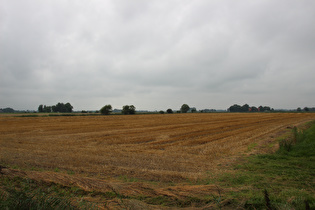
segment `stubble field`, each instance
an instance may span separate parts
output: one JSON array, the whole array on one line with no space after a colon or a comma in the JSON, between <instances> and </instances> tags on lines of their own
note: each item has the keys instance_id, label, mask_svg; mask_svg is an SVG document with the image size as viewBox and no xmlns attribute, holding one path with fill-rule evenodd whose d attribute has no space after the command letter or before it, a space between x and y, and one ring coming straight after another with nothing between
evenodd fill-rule
<instances>
[{"instance_id":1,"label":"stubble field","mask_svg":"<svg viewBox=\"0 0 315 210\"><path fill-rule=\"evenodd\" d=\"M242 114L238 113L214 114L191 114L112 116L71 116L49 117L0 117L0 131L1 161L7 164L25 167L35 167L49 169L57 169L102 176L122 176L135 177L148 180L165 181L176 181L181 179L202 177L208 171L214 170L217 166L235 157L248 151L249 145L258 145L267 141L271 143L277 132L292 126L314 119L315 114L297 113L264 113Z\"/></svg>"},{"instance_id":2,"label":"stubble field","mask_svg":"<svg viewBox=\"0 0 315 210\"><path fill-rule=\"evenodd\" d=\"M227 197L221 200L221 196L238 193L242 189L226 186L222 188L214 182L224 174L229 173L226 177L233 182L234 166L243 160L247 155L275 151L278 146L278 137L287 133L295 126L300 126L315 119L315 113L198 113L194 114L116 115L103 116L99 115L91 116L56 116L40 115L29 117L18 115L0 115L0 165L5 167L0 170L2 184L6 182L8 176L20 188L21 184L16 183L16 177L28 180L34 180L38 183L34 189L38 187L64 191L65 187L71 187L67 190L71 195L71 202L77 203L74 198L94 203L98 208L113 209L163 209L183 207L210 209L224 206L228 209L234 209L241 204L237 204ZM246 200L237 202L246 206L248 195ZM85 192L83 197L81 191L73 190L77 187ZM235 180L240 180L239 175L235 175ZM64 186L60 189L54 185ZM242 190L250 188L245 186Z\"/></svg>"}]
</instances>

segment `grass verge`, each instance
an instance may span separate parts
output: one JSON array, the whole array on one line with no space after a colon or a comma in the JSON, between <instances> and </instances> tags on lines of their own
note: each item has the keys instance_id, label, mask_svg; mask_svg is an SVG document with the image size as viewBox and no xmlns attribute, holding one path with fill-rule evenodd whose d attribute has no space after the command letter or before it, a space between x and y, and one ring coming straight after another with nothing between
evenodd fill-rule
<instances>
[{"instance_id":1,"label":"grass verge","mask_svg":"<svg viewBox=\"0 0 315 210\"><path fill-rule=\"evenodd\" d=\"M50 183L39 182L31 179L27 179L19 177L9 178L11 177L0 177L0 209L79 209L94 209L95 205L84 200L82 197L88 195L88 193L78 188L73 188L61 186L56 184Z\"/></svg>"},{"instance_id":2,"label":"grass verge","mask_svg":"<svg viewBox=\"0 0 315 210\"><path fill-rule=\"evenodd\" d=\"M233 172L224 174L216 179L216 183L224 188L230 187L236 189L224 195L228 198L237 201L238 205L246 209L315 209L315 122L312 122L307 130L302 131L298 131L297 128L292 129L292 136L279 142L279 150L273 154L268 154L252 156L244 163L240 164L235 167Z\"/></svg>"}]
</instances>

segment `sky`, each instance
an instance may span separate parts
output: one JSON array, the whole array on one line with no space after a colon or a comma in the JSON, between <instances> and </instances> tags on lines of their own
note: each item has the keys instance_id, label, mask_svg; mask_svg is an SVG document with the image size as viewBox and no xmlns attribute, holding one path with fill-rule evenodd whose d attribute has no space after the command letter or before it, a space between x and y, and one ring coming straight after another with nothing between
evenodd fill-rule
<instances>
[{"instance_id":1,"label":"sky","mask_svg":"<svg viewBox=\"0 0 315 210\"><path fill-rule=\"evenodd\" d=\"M201 109L226 109L234 104L257 106L263 105L278 109L292 109L315 106L315 1L307 0L242 0L238 1L220 0L85 0L0 0L0 108L10 107L19 110L36 110L40 104L51 105L70 102L75 110L98 110L106 104L111 104L113 108L121 109L125 105L134 105L137 110L165 110L169 108L177 110L184 104Z\"/></svg>"}]
</instances>

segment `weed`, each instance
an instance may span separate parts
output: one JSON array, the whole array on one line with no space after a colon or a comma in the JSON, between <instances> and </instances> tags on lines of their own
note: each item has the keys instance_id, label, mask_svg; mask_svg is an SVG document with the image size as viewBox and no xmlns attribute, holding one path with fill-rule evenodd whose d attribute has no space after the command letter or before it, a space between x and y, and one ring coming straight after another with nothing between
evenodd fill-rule
<instances>
[{"instance_id":1,"label":"weed","mask_svg":"<svg viewBox=\"0 0 315 210\"><path fill-rule=\"evenodd\" d=\"M119 179L125 182L138 182L139 180L138 179L133 177L129 177L125 175L121 175L123 176L119 176Z\"/></svg>"},{"instance_id":2,"label":"weed","mask_svg":"<svg viewBox=\"0 0 315 210\"><path fill-rule=\"evenodd\" d=\"M69 170L66 172L70 175L74 175L76 173L74 172L75 171Z\"/></svg>"},{"instance_id":3,"label":"weed","mask_svg":"<svg viewBox=\"0 0 315 210\"><path fill-rule=\"evenodd\" d=\"M215 201L217 206L218 206L219 209L223 208L222 207L221 201L222 201L221 195L221 191L219 187L217 185L216 187L218 192L218 196L216 196L212 194L212 196L214 200Z\"/></svg>"},{"instance_id":4,"label":"weed","mask_svg":"<svg viewBox=\"0 0 315 210\"><path fill-rule=\"evenodd\" d=\"M185 200L180 199L166 196L158 196L154 197L150 197L145 199L145 202L149 204L162 206L179 207L183 208L184 207L192 207L190 206L199 207L203 206L213 201L210 199L202 199L195 197L189 197L185 198Z\"/></svg>"},{"instance_id":5,"label":"weed","mask_svg":"<svg viewBox=\"0 0 315 210\"><path fill-rule=\"evenodd\" d=\"M265 205L268 210L272 210L272 207L271 207L269 195L266 189L265 188L264 193Z\"/></svg>"},{"instance_id":6,"label":"weed","mask_svg":"<svg viewBox=\"0 0 315 210\"><path fill-rule=\"evenodd\" d=\"M257 146L257 143L250 143L252 144L248 145L247 151L251 151L253 149Z\"/></svg>"}]
</instances>

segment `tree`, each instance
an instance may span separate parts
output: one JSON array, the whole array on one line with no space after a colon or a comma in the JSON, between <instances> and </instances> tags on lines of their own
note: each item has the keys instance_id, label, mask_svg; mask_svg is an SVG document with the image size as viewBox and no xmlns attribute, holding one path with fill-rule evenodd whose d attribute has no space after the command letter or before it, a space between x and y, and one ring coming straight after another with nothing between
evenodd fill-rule
<instances>
[{"instance_id":1,"label":"tree","mask_svg":"<svg viewBox=\"0 0 315 210\"><path fill-rule=\"evenodd\" d=\"M128 115L126 114L129 114L129 105L125 105L124 107L123 105L122 114Z\"/></svg>"},{"instance_id":2,"label":"tree","mask_svg":"<svg viewBox=\"0 0 315 210\"><path fill-rule=\"evenodd\" d=\"M162 114L166 113L162 110L158 112L161 114Z\"/></svg>"},{"instance_id":3,"label":"tree","mask_svg":"<svg viewBox=\"0 0 315 210\"><path fill-rule=\"evenodd\" d=\"M72 112L73 107L69 102L64 105L65 107L66 112Z\"/></svg>"},{"instance_id":4,"label":"tree","mask_svg":"<svg viewBox=\"0 0 315 210\"><path fill-rule=\"evenodd\" d=\"M13 113L16 111L12 108L8 107L9 108L0 109L1 111L0 112L7 113Z\"/></svg>"},{"instance_id":5,"label":"tree","mask_svg":"<svg viewBox=\"0 0 315 210\"><path fill-rule=\"evenodd\" d=\"M43 105L39 105L38 110L38 112L43 112Z\"/></svg>"},{"instance_id":6,"label":"tree","mask_svg":"<svg viewBox=\"0 0 315 210\"><path fill-rule=\"evenodd\" d=\"M40 105L39 104L38 111L41 112L49 112L47 113L52 112L72 112L73 107L70 103L62 104L64 103L59 103L57 104L52 106Z\"/></svg>"},{"instance_id":7,"label":"tree","mask_svg":"<svg viewBox=\"0 0 315 210\"><path fill-rule=\"evenodd\" d=\"M136 109L134 105L130 105L129 108L129 114L135 114L136 113Z\"/></svg>"},{"instance_id":8,"label":"tree","mask_svg":"<svg viewBox=\"0 0 315 210\"><path fill-rule=\"evenodd\" d=\"M136 113L136 109L134 105L130 105L129 107L129 105L125 105L124 107L123 105L122 114L128 115L126 114L135 114Z\"/></svg>"},{"instance_id":9,"label":"tree","mask_svg":"<svg viewBox=\"0 0 315 210\"><path fill-rule=\"evenodd\" d=\"M66 108L64 104L62 103L58 103L56 106L56 112L62 112L62 113L66 112Z\"/></svg>"},{"instance_id":10,"label":"tree","mask_svg":"<svg viewBox=\"0 0 315 210\"><path fill-rule=\"evenodd\" d=\"M112 106L109 104L104 106L100 109L100 113L103 115L107 115L111 113L112 111Z\"/></svg>"},{"instance_id":11,"label":"tree","mask_svg":"<svg viewBox=\"0 0 315 210\"><path fill-rule=\"evenodd\" d=\"M170 114L171 113L173 113L173 110L171 109L167 109L167 111L166 112Z\"/></svg>"},{"instance_id":12,"label":"tree","mask_svg":"<svg viewBox=\"0 0 315 210\"><path fill-rule=\"evenodd\" d=\"M271 111L271 108L268 106L264 106L264 111Z\"/></svg>"},{"instance_id":13,"label":"tree","mask_svg":"<svg viewBox=\"0 0 315 210\"><path fill-rule=\"evenodd\" d=\"M249 105L248 104L244 104L241 109L241 112L248 112L249 110Z\"/></svg>"},{"instance_id":14,"label":"tree","mask_svg":"<svg viewBox=\"0 0 315 210\"><path fill-rule=\"evenodd\" d=\"M228 110L230 112L241 112L242 111L242 107L240 105L234 104L234 105L229 107Z\"/></svg>"},{"instance_id":15,"label":"tree","mask_svg":"<svg viewBox=\"0 0 315 210\"><path fill-rule=\"evenodd\" d=\"M302 110L299 106L297 109L298 112L301 112Z\"/></svg>"},{"instance_id":16,"label":"tree","mask_svg":"<svg viewBox=\"0 0 315 210\"><path fill-rule=\"evenodd\" d=\"M258 108L254 106L253 105L250 109L251 112L258 112Z\"/></svg>"},{"instance_id":17,"label":"tree","mask_svg":"<svg viewBox=\"0 0 315 210\"><path fill-rule=\"evenodd\" d=\"M49 113L52 112L52 108L53 107L49 106L44 105L43 112Z\"/></svg>"},{"instance_id":18,"label":"tree","mask_svg":"<svg viewBox=\"0 0 315 210\"><path fill-rule=\"evenodd\" d=\"M187 104L183 104L180 109L181 112L183 113L187 113L187 112L190 108Z\"/></svg>"}]
</instances>

